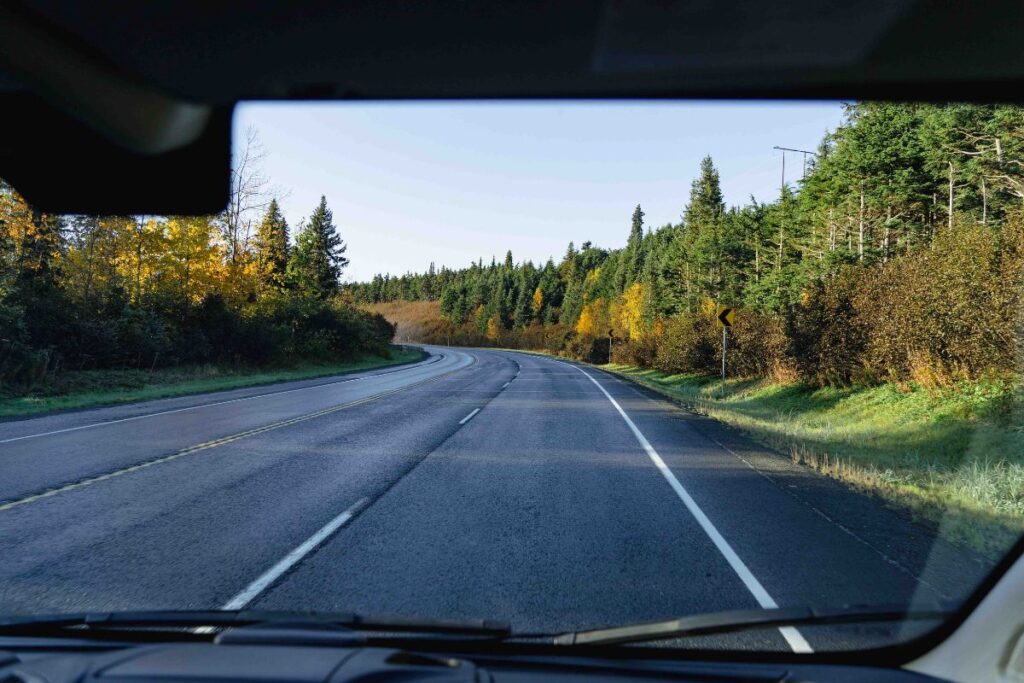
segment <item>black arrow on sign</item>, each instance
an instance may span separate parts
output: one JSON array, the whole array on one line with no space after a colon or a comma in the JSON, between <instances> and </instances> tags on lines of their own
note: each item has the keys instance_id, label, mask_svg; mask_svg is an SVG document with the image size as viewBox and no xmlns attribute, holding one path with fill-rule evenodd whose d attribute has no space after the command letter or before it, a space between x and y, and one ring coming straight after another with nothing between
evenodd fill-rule
<instances>
[{"instance_id":1,"label":"black arrow on sign","mask_svg":"<svg viewBox=\"0 0 1024 683\"><path fill-rule=\"evenodd\" d=\"M718 319L722 325L728 327L732 324L728 317L732 312L734 310L730 308L725 308L718 314Z\"/></svg>"}]
</instances>

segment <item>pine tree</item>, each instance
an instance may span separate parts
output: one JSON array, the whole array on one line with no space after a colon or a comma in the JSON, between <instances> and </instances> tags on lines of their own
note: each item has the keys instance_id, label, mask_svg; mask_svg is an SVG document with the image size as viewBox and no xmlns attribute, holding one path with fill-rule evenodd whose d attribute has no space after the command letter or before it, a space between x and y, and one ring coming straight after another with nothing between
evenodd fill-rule
<instances>
[{"instance_id":1,"label":"pine tree","mask_svg":"<svg viewBox=\"0 0 1024 683\"><path fill-rule=\"evenodd\" d=\"M257 266L259 270L259 277L264 284L275 286L280 286L284 285L289 257L289 229L286 221L281 213L276 198L271 200L266 212L257 230L255 241Z\"/></svg>"},{"instance_id":2,"label":"pine tree","mask_svg":"<svg viewBox=\"0 0 1024 683\"><path fill-rule=\"evenodd\" d=\"M632 218L631 231L627 242L625 264L626 262L626 286L631 285L642 276L644 256L643 245L644 234L643 230L644 222L644 214L639 203L635 208Z\"/></svg>"},{"instance_id":3,"label":"pine tree","mask_svg":"<svg viewBox=\"0 0 1024 683\"><path fill-rule=\"evenodd\" d=\"M696 281L696 287L691 292L691 296L698 294L716 299L720 296L723 285L722 272L723 250L723 218L725 210L719 175L710 156L706 156L701 162L699 176L692 183L690 199L684 213L684 220L691 264L690 279ZM690 301L691 308L696 302Z\"/></svg>"},{"instance_id":4,"label":"pine tree","mask_svg":"<svg viewBox=\"0 0 1024 683\"><path fill-rule=\"evenodd\" d=\"M638 203L633 213L630 233L627 240L627 244L620 259L616 276L616 288L618 295L624 292L642 275L644 254L642 249L643 235L643 221L644 213Z\"/></svg>"},{"instance_id":5,"label":"pine tree","mask_svg":"<svg viewBox=\"0 0 1024 683\"><path fill-rule=\"evenodd\" d=\"M289 278L299 290L317 298L328 298L338 292L340 275L349 260L343 255L347 248L337 233L333 220L333 212L327 207L326 198L322 196L319 204L299 233L288 266Z\"/></svg>"}]
</instances>

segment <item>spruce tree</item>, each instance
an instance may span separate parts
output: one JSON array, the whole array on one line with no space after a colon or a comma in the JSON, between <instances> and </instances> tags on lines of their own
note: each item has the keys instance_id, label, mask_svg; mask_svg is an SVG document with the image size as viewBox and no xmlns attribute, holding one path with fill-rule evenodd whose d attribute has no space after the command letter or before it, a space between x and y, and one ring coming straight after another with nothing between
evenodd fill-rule
<instances>
[{"instance_id":1,"label":"spruce tree","mask_svg":"<svg viewBox=\"0 0 1024 683\"><path fill-rule=\"evenodd\" d=\"M644 213L638 203L633 213L630 232L625 249L619 263L616 278L616 285L617 293L621 294L631 285L639 279L643 270L643 252L642 248L643 234L643 221Z\"/></svg>"},{"instance_id":2,"label":"spruce tree","mask_svg":"<svg viewBox=\"0 0 1024 683\"><path fill-rule=\"evenodd\" d=\"M333 220L333 213L327 206L326 199L323 195L319 204L299 233L288 266L288 273L291 280L300 291L318 298L328 298L338 292L340 275L349 260L343 255L347 248L337 233Z\"/></svg>"},{"instance_id":3,"label":"spruce tree","mask_svg":"<svg viewBox=\"0 0 1024 683\"><path fill-rule=\"evenodd\" d=\"M257 229L256 240L256 255L260 278L267 285L280 286L284 283L289 257L289 229L286 221L281 213L276 199L272 199L262 220Z\"/></svg>"}]
</instances>

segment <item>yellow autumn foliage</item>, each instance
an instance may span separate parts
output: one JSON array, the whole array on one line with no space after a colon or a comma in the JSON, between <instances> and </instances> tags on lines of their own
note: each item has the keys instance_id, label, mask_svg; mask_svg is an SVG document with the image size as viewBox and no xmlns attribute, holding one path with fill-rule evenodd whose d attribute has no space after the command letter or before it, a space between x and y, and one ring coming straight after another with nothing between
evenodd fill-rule
<instances>
[{"instance_id":1,"label":"yellow autumn foliage","mask_svg":"<svg viewBox=\"0 0 1024 683\"><path fill-rule=\"evenodd\" d=\"M618 313L617 320L621 329L625 331L629 338L635 340L642 338L645 332L642 314L646 294L644 285L640 283L633 283L623 294L621 303L618 307Z\"/></svg>"},{"instance_id":2,"label":"yellow autumn foliage","mask_svg":"<svg viewBox=\"0 0 1024 683\"><path fill-rule=\"evenodd\" d=\"M487 322L487 326L486 337L492 341L497 341L501 333L502 327L497 315L492 315Z\"/></svg>"},{"instance_id":3,"label":"yellow autumn foliage","mask_svg":"<svg viewBox=\"0 0 1024 683\"><path fill-rule=\"evenodd\" d=\"M599 298L592 301L584 305L575 328L576 332L581 335L595 336L606 335L610 324L607 309L607 305L604 300Z\"/></svg>"}]
</instances>

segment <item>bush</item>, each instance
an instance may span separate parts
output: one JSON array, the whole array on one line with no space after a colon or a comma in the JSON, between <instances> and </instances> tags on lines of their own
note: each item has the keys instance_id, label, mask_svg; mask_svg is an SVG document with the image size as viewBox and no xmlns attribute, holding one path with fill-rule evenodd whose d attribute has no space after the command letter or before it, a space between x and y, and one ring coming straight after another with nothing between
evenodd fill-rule
<instances>
[{"instance_id":1,"label":"bush","mask_svg":"<svg viewBox=\"0 0 1024 683\"><path fill-rule=\"evenodd\" d=\"M607 363L609 356L609 340L607 336L597 337L590 335L584 335L571 331L566 338L564 345L564 352L573 359L596 364Z\"/></svg>"},{"instance_id":2,"label":"bush","mask_svg":"<svg viewBox=\"0 0 1024 683\"><path fill-rule=\"evenodd\" d=\"M859 314L855 302L863 278L862 271L851 267L843 270L836 276L816 283L804 292L800 302L788 314L785 321L785 332L789 340L793 363L800 378L816 385L845 385L865 379L863 356L868 332L863 325L865 318Z\"/></svg>"},{"instance_id":3,"label":"bush","mask_svg":"<svg viewBox=\"0 0 1024 683\"><path fill-rule=\"evenodd\" d=\"M32 348L27 342L27 334L20 318L20 312L14 307L5 305L0 299L0 387L5 386L20 390L27 390L44 379L48 369L50 358L49 352Z\"/></svg>"},{"instance_id":4,"label":"bush","mask_svg":"<svg viewBox=\"0 0 1024 683\"><path fill-rule=\"evenodd\" d=\"M672 374L687 373L715 373L719 368L721 348L720 336L712 319L702 314L683 314L666 322L664 334L657 349L654 365L656 369Z\"/></svg>"},{"instance_id":5,"label":"bush","mask_svg":"<svg viewBox=\"0 0 1024 683\"><path fill-rule=\"evenodd\" d=\"M977 379L989 370L1009 370L1016 366L1021 274L1019 254L1021 237L1020 220L1009 222L1001 233L982 225L964 224L942 231L932 242L931 248L895 260L868 273L855 300L868 335L864 361L867 370L885 379L906 380L918 377L941 383L962 379Z\"/></svg>"},{"instance_id":6,"label":"bush","mask_svg":"<svg viewBox=\"0 0 1024 683\"><path fill-rule=\"evenodd\" d=\"M654 328L637 339L631 339L617 344L613 349L613 362L643 367L650 367L654 365L658 350L662 342L664 323L660 322L655 324Z\"/></svg>"},{"instance_id":7,"label":"bush","mask_svg":"<svg viewBox=\"0 0 1024 683\"><path fill-rule=\"evenodd\" d=\"M727 368L729 376L738 377L787 377L793 374L794 362L790 352L790 341L786 334L785 320L777 316L771 316L747 310L737 310L734 317L734 326L729 329Z\"/></svg>"},{"instance_id":8,"label":"bush","mask_svg":"<svg viewBox=\"0 0 1024 683\"><path fill-rule=\"evenodd\" d=\"M134 367L151 366L157 362L161 353L166 354L171 346L167 328L161 318L153 311L131 307L127 309L124 314L116 323L116 333L122 357L122 362L125 366Z\"/></svg>"}]
</instances>

